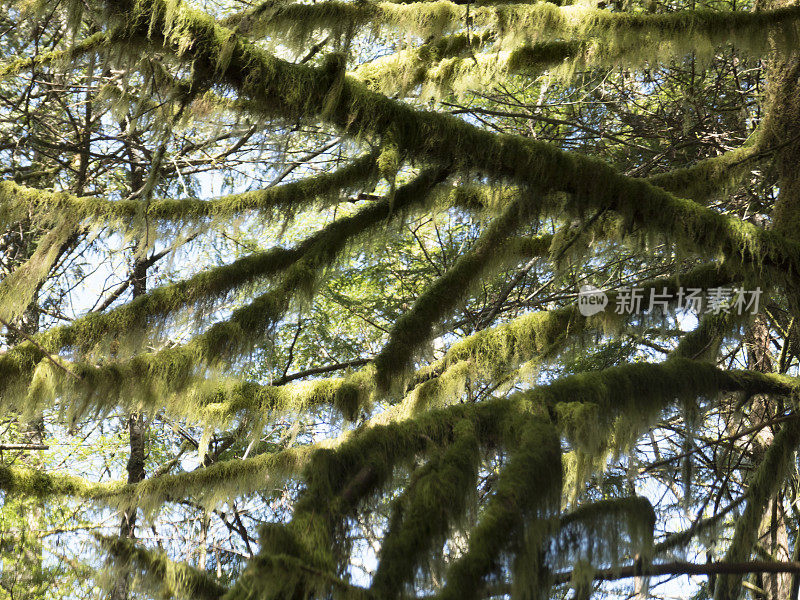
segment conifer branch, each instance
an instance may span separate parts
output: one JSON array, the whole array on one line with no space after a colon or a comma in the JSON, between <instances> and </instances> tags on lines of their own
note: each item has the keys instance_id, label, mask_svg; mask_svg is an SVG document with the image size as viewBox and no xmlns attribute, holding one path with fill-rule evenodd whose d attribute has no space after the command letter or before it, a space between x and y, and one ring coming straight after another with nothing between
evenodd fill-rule
<instances>
[{"instance_id":1,"label":"conifer branch","mask_svg":"<svg viewBox=\"0 0 800 600\"><path fill-rule=\"evenodd\" d=\"M570 193L569 209L578 212L606 208L647 229L670 235L682 244L706 252L713 248L756 273L765 266L780 277L800 272L800 245L767 231L675 197L657 187L616 173L609 165L597 160L565 152L545 143L511 137L499 137L447 116L418 110L370 92L355 82L346 78L337 84L335 97L330 95L331 75L325 66L318 70L282 61L236 38L205 16L186 13L182 20L182 33L195 41L182 56L207 66L209 73L218 72L220 79L258 102L266 114L289 116L318 116L348 132L370 133L381 136L393 129L398 150L435 160L452 160L453 164L479 169L498 178L507 178L543 191L559 190ZM230 40L231 54L224 73L211 67L218 62L214 41L222 37ZM147 23L164 18L161 0L142 0L137 9L148 15ZM128 35L142 42L161 27L135 28L129 25ZM163 45L170 42L153 34L153 39Z\"/></svg>"}]
</instances>

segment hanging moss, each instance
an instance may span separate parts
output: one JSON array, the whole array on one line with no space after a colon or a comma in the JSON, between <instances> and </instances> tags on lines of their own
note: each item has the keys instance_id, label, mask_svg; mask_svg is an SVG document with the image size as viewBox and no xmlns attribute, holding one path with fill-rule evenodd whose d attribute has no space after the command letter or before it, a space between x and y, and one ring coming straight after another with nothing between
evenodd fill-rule
<instances>
[{"instance_id":1,"label":"hanging moss","mask_svg":"<svg viewBox=\"0 0 800 600\"><path fill-rule=\"evenodd\" d=\"M677 357L658 364L639 363L610 368L599 372L582 373L561 379L547 386L536 388L526 393L528 401L536 405L552 406L560 430L575 447L591 456L595 456L606 449L609 442L608 432L613 431L620 417L624 417L626 436L612 438L618 452L629 448L641 431L659 417L663 409L672 403L700 398L711 399L721 393L740 391L748 393L772 393L791 397L796 391L796 384L789 378L750 371L722 371L710 364Z\"/></svg>"},{"instance_id":2,"label":"hanging moss","mask_svg":"<svg viewBox=\"0 0 800 600\"><path fill-rule=\"evenodd\" d=\"M227 325L223 323L211 340L150 354L142 354L126 362L116 362L104 367L73 365L69 367L81 380L48 362L40 350L27 342L0 357L0 368L5 372L6 406L17 397L19 410L30 412L47 405L56 397L73 398L68 412L76 416L88 410L107 410L122 402L139 408L164 407L172 414L220 426L239 414L263 416L265 411L285 412L331 403L349 419L368 406L375 391L374 371L369 367L343 379L335 378L280 388L264 388L251 383L238 384L216 380L195 367L213 352L223 352L246 338L244 333L226 337ZM411 378L410 396L397 409L412 414L428 407L445 405L459 398L469 377L501 381L522 363L553 356L594 328L608 326L607 317L585 319L573 305L564 308L524 315L507 324L481 331L453 345L442 359L423 369ZM679 277L654 280L642 288L674 293L679 285L703 287L730 283L728 269L709 264ZM612 293L609 302L613 305L616 296Z\"/></svg>"},{"instance_id":3,"label":"hanging moss","mask_svg":"<svg viewBox=\"0 0 800 600\"><path fill-rule=\"evenodd\" d=\"M111 333L152 326L160 317L275 275L271 288L185 345L130 358L71 365L73 376L44 360L41 351L24 344L0 359L3 399L33 408L57 397L74 416L120 403L180 411L206 422L223 422L331 404L352 419L374 398L375 382L386 388L408 369L421 343L476 278L496 269L499 256L537 255L544 246L510 237L518 207L505 202L522 188L561 193L567 214L615 211L625 226L664 234L670 242L703 255L729 257L730 271L709 267L689 275L704 281L777 274L779 281L791 281L800 266L800 246L668 193L676 182L701 177L693 196L714 193L724 185L731 157L703 164L690 173L675 173L649 182L620 175L605 163L512 136L489 135L461 121L389 101L345 75L341 53L324 60L321 68L285 63L180 3L143 0L129 13L116 8L124 35L190 62L223 95L235 89L264 114L300 121L316 116L350 135L381 138L384 150L369 165L370 178L379 172L393 183L403 157L479 175L507 189L491 198L474 190L434 190L502 214L480 241L480 245L433 286L401 323L372 371L295 386L262 386L215 380L214 369L238 359L291 309L291 303L312 293L324 273L350 247L404 208L433 205L431 192L445 170L427 171L405 197L403 188L354 216L339 220L296 248L206 276L221 292L189 286L157 293L106 320L93 317L42 339L44 348L89 350ZM384 545L388 568L380 564L375 586L379 594L401 596L422 559L463 514L482 445L508 454L467 550L450 568L441 597L480 597L486 584L512 573L514 597L534 597L547 586L547 542L563 543L581 564L599 559L585 547L572 544L575 534L605 517L619 525L625 513L616 503L584 510L560 521L568 543L556 535L562 493L561 435L579 452L595 455L611 447L628 448L641 427L653 421L667 405L727 391L796 395L796 382L752 372L724 372L683 357L701 358L696 340L723 337L729 325L687 336L675 358L658 365L633 365L578 375L508 398L478 404L453 405L473 377L503 382L521 362L554 355L587 330L622 318L584 319L573 307L527 316L452 346L444 359L414 378L405 400L363 426L323 444L224 463L115 489L36 475L33 484L17 474L0 478L0 486L45 497L52 494L76 494L151 509L163 501L197 493L203 503L272 487L303 470L306 485L289 526L265 530L262 551L228 597L359 597L372 595L343 581L339 576L350 549L345 535L349 521L366 503L376 502L413 463L428 460L396 503ZM539 48L538 65L553 59L560 51L589 62L591 52L627 57L633 39L643 48L637 57L718 43L730 33L754 50L764 46L751 36L777 19L703 12L620 16L583 7L565 10L543 5L475 7L475 22L486 39L506 54L511 44ZM279 10L259 11L253 20L284 28L291 21L296 41L332 24L347 39L360 18L437 37L462 26L465 8L444 1L409 7L397 4L323 2L316 5L275 3ZM470 35L456 56L430 56L423 75L411 74L445 88L512 57L473 57ZM209 217L241 211L240 199L205 213L207 204L161 203L166 219ZM644 539L652 514L638 504L626 526L631 538ZM279 207L284 200L244 199L245 207ZM8 391L32 376L28 395L8 396ZM792 33L797 12L780 13ZM0 218L14 212L11 202L0 202ZM598 555L617 557L617 548L599 548ZM306 189L301 204L319 190Z\"/></svg>"},{"instance_id":4,"label":"hanging moss","mask_svg":"<svg viewBox=\"0 0 800 600\"><path fill-rule=\"evenodd\" d=\"M547 358L561 351L569 340L578 340L587 331L612 325L607 319L622 319L608 310L588 319L581 315L576 305L569 305L558 309L529 313L499 326L480 331L453 344L443 358L420 370L412 379L412 386L420 383L442 371L449 365L461 361L472 361L475 365L477 374L493 380L501 379L517 366L534 358ZM676 294L680 286L702 288L726 285L731 282L732 273L726 265L704 265L675 277L668 277L642 282L641 287L645 296L652 290L670 295L672 301L677 301ZM609 306L615 306L617 293L608 292Z\"/></svg>"},{"instance_id":5,"label":"hanging moss","mask_svg":"<svg viewBox=\"0 0 800 600\"><path fill-rule=\"evenodd\" d=\"M380 560L370 589L377 597L389 599L401 597L406 584L412 583L417 569L423 567L430 552L437 553L451 528L461 519L467 508L470 490L474 489L480 455L478 440L475 434L473 422L464 420L455 425L453 445L430 458L428 463L416 471L402 494L393 505L389 527L381 545Z\"/></svg>"},{"instance_id":6,"label":"hanging moss","mask_svg":"<svg viewBox=\"0 0 800 600\"><path fill-rule=\"evenodd\" d=\"M238 600L268 600L279 598L303 597L308 598L328 597L334 600L377 600L367 590L353 585L331 573L319 569L287 554L265 554L261 553L249 561L247 568L227 594L225 599Z\"/></svg>"},{"instance_id":7,"label":"hanging moss","mask_svg":"<svg viewBox=\"0 0 800 600\"><path fill-rule=\"evenodd\" d=\"M800 421L793 419L787 422L775 436L772 443L748 483L747 498L747 505L741 517L737 520L733 538L723 560L731 562L742 562L749 559L757 540L759 527L769 502L783 484L790 468L794 467L794 455L800 443ZM714 600L734 600L739 597L742 575L724 575L718 577L714 593Z\"/></svg>"},{"instance_id":8,"label":"hanging moss","mask_svg":"<svg viewBox=\"0 0 800 600\"><path fill-rule=\"evenodd\" d=\"M596 37L657 59L694 50L700 54L708 54L717 46L730 43L754 52L762 52L768 49L766 40L772 37L781 47L790 48L796 44L798 13L795 7L754 12L740 11L686 10L655 14L611 11L580 4L563 7L550 3L478 3L469 10L473 28L479 31L485 28L497 34L508 43L519 40L580 39ZM253 37L279 35L297 49L308 45L312 35L320 31L327 31L341 39L349 31L366 27L401 29L422 38L438 37L463 28L467 7L442 0L415 3L369 2L353 4L336 0L328 0L317 4L275 3L262 10L258 16L238 23L237 30ZM625 43L638 37L638 44Z\"/></svg>"},{"instance_id":9,"label":"hanging moss","mask_svg":"<svg viewBox=\"0 0 800 600\"><path fill-rule=\"evenodd\" d=\"M675 551L680 552L685 547L689 545L696 536L712 531L722 523L732 511L737 509L747 499L745 494L738 499L730 503L726 508L707 518L698 520L690 527L686 530L668 535L660 542L654 546L654 553L656 556Z\"/></svg>"},{"instance_id":10,"label":"hanging moss","mask_svg":"<svg viewBox=\"0 0 800 600\"><path fill-rule=\"evenodd\" d=\"M360 429L353 432L344 443L331 450L321 450L316 452L304 472L306 488L295 505L294 517L290 525L310 562L322 568L332 569L348 554L340 534L346 518L350 517L364 501L381 493L392 480L395 471L419 455L452 443L457 424L466 420L475 427L475 433L479 440L502 439L502 423L517 411L518 401L499 399L491 402L469 405L458 405L417 415L410 419ZM279 552L278 548L266 548L267 553Z\"/></svg>"},{"instance_id":11,"label":"hanging moss","mask_svg":"<svg viewBox=\"0 0 800 600\"><path fill-rule=\"evenodd\" d=\"M204 219L222 219L240 215L249 211L255 211L269 216L275 214L293 214L360 185L367 186L378 174L375 153L369 153L330 173L322 173L278 186L243 192L209 200L189 199L156 199L148 203L145 216L153 221L192 222ZM138 200L113 201L92 197L77 197L64 192L50 192L32 189L10 181L2 181L0 185L0 224L18 220L29 212L39 215L58 215L68 211L77 221L88 220L97 226L108 225L124 230L132 228L132 221L140 216L141 204Z\"/></svg>"},{"instance_id":12,"label":"hanging moss","mask_svg":"<svg viewBox=\"0 0 800 600\"><path fill-rule=\"evenodd\" d=\"M181 395L180 401L186 417L219 426L232 422L235 417L261 415L265 417L285 413L299 414L315 408L333 406L348 420L354 421L369 404L374 388L371 369L367 368L345 377L313 380L305 382L280 386L265 386L252 382L217 382L199 386Z\"/></svg>"},{"instance_id":13,"label":"hanging moss","mask_svg":"<svg viewBox=\"0 0 800 600\"><path fill-rule=\"evenodd\" d=\"M451 268L426 288L409 311L399 318L390 332L389 339L375 360L377 383L380 388L387 389L394 377L409 369L419 347L430 339L433 326L443 320L486 273L504 262L507 255L504 249L505 243L512 233L531 219L537 208L537 194L522 195L508 206L500 216L488 225L469 252L462 254Z\"/></svg>"},{"instance_id":14,"label":"hanging moss","mask_svg":"<svg viewBox=\"0 0 800 600\"><path fill-rule=\"evenodd\" d=\"M62 50L55 50L39 53L31 57L21 57L0 66L0 80L4 80L27 70L35 69L47 65L56 64L73 60L80 56L102 48L107 45L108 37L105 32L98 32Z\"/></svg>"},{"instance_id":15,"label":"hanging moss","mask_svg":"<svg viewBox=\"0 0 800 600\"><path fill-rule=\"evenodd\" d=\"M97 536L98 541L111 557L111 563L115 569L123 569L135 575L134 585L150 591L163 598L174 598L178 600L217 600L225 594L226 589L204 570L171 560L162 552L148 550L127 539Z\"/></svg>"},{"instance_id":16,"label":"hanging moss","mask_svg":"<svg viewBox=\"0 0 800 600\"><path fill-rule=\"evenodd\" d=\"M119 402L127 404L154 404L184 390L205 376L207 368L215 368L248 352L285 313L291 301L304 293L309 294L324 271L348 247L367 231L431 199L427 191L444 176L442 171L435 169L424 173L398 190L396 196L370 205L350 217L339 219L301 244L301 250L285 251L291 257L297 257L275 287L258 296L247 305L233 311L229 319L215 324L183 346L172 347L156 352L138 354L128 360L97 367L86 364L76 365L78 377L68 377L43 365L42 376L35 380L23 404L30 409L60 395L75 399L70 409L76 418L87 406L110 407ZM175 298L156 292L105 316L92 315L69 327L52 330L41 339L45 348L58 349L65 346L65 336L75 336L80 326L89 331L96 341L109 335L109 324L129 334L141 306L164 299L175 304ZM342 390L336 397L336 402L348 410L352 410L353 394ZM193 281L176 285L205 294L212 290L193 287L204 276L200 275ZM97 323L107 326L105 330L101 327L88 327ZM122 314L122 323L113 319ZM223 285L231 283L222 279Z\"/></svg>"},{"instance_id":17,"label":"hanging moss","mask_svg":"<svg viewBox=\"0 0 800 600\"><path fill-rule=\"evenodd\" d=\"M62 254L64 244L76 233L76 224L69 217L58 220L46 234L38 241L36 249L27 261L18 267L0 282L0 319L6 322L13 321L26 310L55 263Z\"/></svg>"},{"instance_id":18,"label":"hanging moss","mask_svg":"<svg viewBox=\"0 0 800 600\"><path fill-rule=\"evenodd\" d=\"M675 170L649 177L649 182L666 190L703 203L713 197L718 196L733 188L738 182L751 168L764 150L764 136L758 131L751 135L745 144L731 151L701 161L690 167Z\"/></svg>"},{"instance_id":19,"label":"hanging moss","mask_svg":"<svg viewBox=\"0 0 800 600\"><path fill-rule=\"evenodd\" d=\"M528 597L540 588L540 550L549 531L549 518L558 513L562 486L562 477L559 440L554 427L546 418L532 416L513 425L514 433L508 432L518 441L512 444L508 462L498 475L493 492L476 525L471 531L467 551L452 563L447 572L445 585L437 596L443 600L456 599L468 600L482 598L487 579L501 575L504 555L518 556L513 565L513 597Z\"/></svg>"},{"instance_id":20,"label":"hanging moss","mask_svg":"<svg viewBox=\"0 0 800 600\"><path fill-rule=\"evenodd\" d=\"M735 322L746 320L747 316L736 319L736 315L721 312L717 315L711 314L703 315L697 327L692 331L684 335L676 349L671 353L670 357L682 357L697 360L706 360L715 364L724 336L729 334Z\"/></svg>"},{"instance_id":21,"label":"hanging moss","mask_svg":"<svg viewBox=\"0 0 800 600\"><path fill-rule=\"evenodd\" d=\"M597 566L610 563L614 567L618 567L623 557L638 557L646 564L653 556L653 532L656 520L654 509L646 498L637 496L602 500L585 504L561 517L558 532L553 539L553 544L548 550L548 556L554 570L581 561Z\"/></svg>"},{"instance_id":22,"label":"hanging moss","mask_svg":"<svg viewBox=\"0 0 800 600\"><path fill-rule=\"evenodd\" d=\"M347 234L356 235L361 222L366 227L373 225L381 218L374 217L374 210L364 212L361 220L351 217L332 224L290 249L278 247L266 251L251 253L229 264L202 271L194 276L171 285L158 288L114 310L104 313L91 313L67 326L52 329L36 339L42 346L53 352L72 347L86 352L101 340L123 333L129 336L135 332L141 332L160 323L168 315L193 304L201 306L225 299L235 290L285 270L302 258L308 258L312 251L335 239L340 239ZM320 183L316 178L310 178L315 181L305 180L312 188ZM323 186L316 189L316 194L325 191ZM374 157L370 162L374 167Z\"/></svg>"},{"instance_id":23,"label":"hanging moss","mask_svg":"<svg viewBox=\"0 0 800 600\"><path fill-rule=\"evenodd\" d=\"M443 79L443 70L439 68L442 62L450 59L467 58L472 61L473 54L495 37L490 33L478 32L471 35L460 33L429 41L420 45L402 50L360 65L351 73L353 77L363 82L372 90L382 93L407 95L421 87L420 97L424 99L454 88L457 82Z\"/></svg>"}]
</instances>

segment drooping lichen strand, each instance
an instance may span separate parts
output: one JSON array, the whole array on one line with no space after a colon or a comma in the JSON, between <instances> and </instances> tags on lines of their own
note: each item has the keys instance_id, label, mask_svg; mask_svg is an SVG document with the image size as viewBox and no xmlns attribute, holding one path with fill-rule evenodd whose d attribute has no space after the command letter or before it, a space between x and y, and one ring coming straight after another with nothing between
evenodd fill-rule
<instances>
[{"instance_id":1,"label":"drooping lichen strand","mask_svg":"<svg viewBox=\"0 0 800 600\"><path fill-rule=\"evenodd\" d=\"M68 240L76 231L76 223L68 218L62 218L40 239L35 250L28 260L18 267L9 275L0 281L0 319L6 322L12 321L24 312L31 302L56 261L61 255Z\"/></svg>"},{"instance_id":2,"label":"drooping lichen strand","mask_svg":"<svg viewBox=\"0 0 800 600\"><path fill-rule=\"evenodd\" d=\"M432 552L436 555L450 530L464 514L476 480L480 456L479 445L472 422L464 420L454 426L454 440L451 446L430 458L429 462L415 471L401 496L393 503L390 523L381 545L380 560L372 581L371 590L377 597L389 599L401 597L405 585L412 583L417 569L425 569L426 558Z\"/></svg>"},{"instance_id":3,"label":"drooping lichen strand","mask_svg":"<svg viewBox=\"0 0 800 600\"><path fill-rule=\"evenodd\" d=\"M164 598L174 598L178 600L217 600L225 594L226 588L205 571L170 559L162 552L143 548L132 541L117 537L113 538L98 536L98 541L111 557L111 565L115 569L124 570L135 575L134 584L138 587Z\"/></svg>"}]
</instances>

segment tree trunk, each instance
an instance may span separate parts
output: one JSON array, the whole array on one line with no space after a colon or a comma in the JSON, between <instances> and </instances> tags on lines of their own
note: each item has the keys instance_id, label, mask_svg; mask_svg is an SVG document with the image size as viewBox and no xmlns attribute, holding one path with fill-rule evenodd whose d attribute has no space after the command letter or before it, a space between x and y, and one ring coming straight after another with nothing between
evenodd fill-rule
<instances>
[{"instance_id":1,"label":"tree trunk","mask_svg":"<svg viewBox=\"0 0 800 600\"><path fill-rule=\"evenodd\" d=\"M132 412L127 415L127 427L129 435L129 459L127 463L127 483L132 484L137 483L145 479L145 458L146 428L143 414L139 412ZM147 289L147 263L141 258L135 258L131 272L132 298L137 298L145 294ZM132 506L123 511L119 533L120 537L134 540L138 506ZM135 152L129 139L127 146L130 168L129 172L132 192L140 190L144 183L144 178L135 158ZM126 600L129 596L129 574L124 568L119 574L110 595L110 600Z\"/></svg>"}]
</instances>

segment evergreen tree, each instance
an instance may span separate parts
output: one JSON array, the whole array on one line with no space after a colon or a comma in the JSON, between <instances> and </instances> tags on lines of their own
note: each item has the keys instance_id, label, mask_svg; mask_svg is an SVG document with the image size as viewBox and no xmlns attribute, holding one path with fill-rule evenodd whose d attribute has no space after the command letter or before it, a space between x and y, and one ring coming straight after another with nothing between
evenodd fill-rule
<instances>
[{"instance_id":1,"label":"evergreen tree","mask_svg":"<svg viewBox=\"0 0 800 600\"><path fill-rule=\"evenodd\" d=\"M5 329L0 364L1 597L35 598L83 596L254 599L349 598L535 598L646 597L663 586L688 598L797 600L800 587L798 371L800 356L800 6L784 1L511 2L498 0L190 2L178 0L5 1L0 34L0 252L0 322Z\"/></svg>"}]
</instances>

